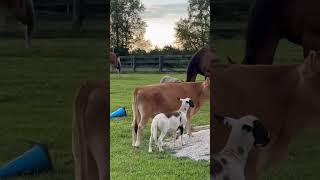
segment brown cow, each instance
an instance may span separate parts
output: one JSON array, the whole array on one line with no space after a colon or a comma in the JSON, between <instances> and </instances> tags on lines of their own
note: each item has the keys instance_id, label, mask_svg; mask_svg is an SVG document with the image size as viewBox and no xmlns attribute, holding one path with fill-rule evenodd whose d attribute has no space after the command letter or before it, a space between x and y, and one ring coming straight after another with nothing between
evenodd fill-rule
<instances>
[{"instance_id":1,"label":"brown cow","mask_svg":"<svg viewBox=\"0 0 320 180\"><path fill-rule=\"evenodd\" d=\"M72 138L72 145L75 164L75 180L103 180L107 179L107 157L108 153L107 144L107 108L108 98L107 89L109 84L106 80L101 82L87 82L81 87L76 97L74 105L74 112Z\"/></svg>"},{"instance_id":2,"label":"brown cow","mask_svg":"<svg viewBox=\"0 0 320 180\"><path fill-rule=\"evenodd\" d=\"M306 59L304 63L299 65L213 65L211 81L213 92L211 103L211 109L214 113L221 114L231 117L239 118L247 114L251 114L260 118L262 122L269 131L271 136L271 142L268 148L261 150L253 150L249 155L248 162L246 168L246 176L248 180L256 180L262 173L262 172L278 163L286 157L289 144L293 139L304 127L309 126L313 123L319 123L320 113L320 54L312 51ZM225 127L214 121L212 126L211 143L210 149L212 154L219 152L223 147L227 139L228 130Z\"/></svg>"},{"instance_id":3,"label":"brown cow","mask_svg":"<svg viewBox=\"0 0 320 180\"><path fill-rule=\"evenodd\" d=\"M177 99L177 97L184 98L191 98L194 103L195 107L190 110L187 115L188 122L187 123L187 131L190 136L191 134L191 117L198 112L200 108L205 102L209 100L210 96L210 82L208 78L205 82L192 82L170 83L165 83L161 84L144 86L135 88L133 93L132 104L133 117L132 128L132 145L138 147L139 147L144 128L150 118L155 115L159 113L165 113L174 111L179 109L181 103Z\"/></svg>"}]
</instances>

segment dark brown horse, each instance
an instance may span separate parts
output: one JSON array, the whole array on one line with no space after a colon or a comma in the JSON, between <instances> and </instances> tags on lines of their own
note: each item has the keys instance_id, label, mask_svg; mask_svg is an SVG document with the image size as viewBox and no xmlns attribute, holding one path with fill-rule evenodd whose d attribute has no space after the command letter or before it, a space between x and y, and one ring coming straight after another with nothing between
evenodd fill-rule
<instances>
[{"instance_id":1,"label":"dark brown horse","mask_svg":"<svg viewBox=\"0 0 320 180\"><path fill-rule=\"evenodd\" d=\"M0 7L7 8L17 19L20 22L24 25L25 25L25 31L26 47L29 47L30 45L31 37L34 27L35 17L35 13L34 9L33 0L0 0Z\"/></svg>"},{"instance_id":2,"label":"dark brown horse","mask_svg":"<svg viewBox=\"0 0 320 180\"><path fill-rule=\"evenodd\" d=\"M210 71L211 61L215 58L209 47L203 47L195 53L192 57L187 69L187 75L186 82L195 82L196 80L197 74L200 74L206 77L210 77Z\"/></svg>"},{"instance_id":3,"label":"dark brown horse","mask_svg":"<svg viewBox=\"0 0 320 180\"><path fill-rule=\"evenodd\" d=\"M212 62L217 62L221 60L212 52L210 48L205 46L206 47L203 47L195 53L192 57L187 69L187 75L186 82L195 82L196 80L197 74L200 74L206 77L204 78L210 77L210 67ZM227 57L227 60L229 64L234 64L234 63L230 57Z\"/></svg>"},{"instance_id":4,"label":"dark brown horse","mask_svg":"<svg viewBox=\"0 0 320 180\"><path fill-rule=\"evenodd\" d=\"M280 39L286 39L298 45L303 46L304 52L304 56L306 57L311 49L318 50L320 49L320 13L319 9L320 5L320 1L316 0L297 0L293 1L287 0L255 0L250 13L249 17L246 44L245 55L243 63L248 64L272 64L275 52Z\"/></svg>"}]
</instances>

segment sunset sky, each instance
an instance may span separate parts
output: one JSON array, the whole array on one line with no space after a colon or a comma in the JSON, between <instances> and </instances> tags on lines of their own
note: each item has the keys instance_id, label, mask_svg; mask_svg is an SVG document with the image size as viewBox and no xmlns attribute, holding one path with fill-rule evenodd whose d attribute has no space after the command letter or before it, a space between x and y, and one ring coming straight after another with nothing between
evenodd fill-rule
<instances>
[{"instance_id":1,"label":"sunset sky","mask_svg":"<svg viewBox=\"0 0 320 180\"><path fill-rule=\"evenodd\" d=\"M188 0L141 0L145 7L145 11L142 15L143 20L147 23L145 38L151 41L152 45L155 46L162 47L166 45L173 44L175 40L175 29L174 31L175 24L179 19L187 17Z\"/></svg>"}]
</instances>

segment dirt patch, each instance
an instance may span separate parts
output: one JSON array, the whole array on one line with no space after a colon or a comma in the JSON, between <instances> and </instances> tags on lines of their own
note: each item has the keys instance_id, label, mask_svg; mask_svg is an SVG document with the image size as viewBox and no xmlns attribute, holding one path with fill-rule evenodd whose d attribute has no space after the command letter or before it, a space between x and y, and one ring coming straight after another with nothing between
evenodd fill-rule
<instances>
[{"instance_id":1,"label":"dirt patch","mask_svg":"<svg viewBox=\"0 0 320 180\"><path fill-rule=\"evenodd\" d=\"M189 137L188 135L184 135L183 138L185 143L186 144L182 146L180 139L174 144L173 141L166 142L165 145L168 148L173 150L174 152L173 156L182 157L188 157L195 160L205 160L210 161L210 129L206 129L204 130L200 130L196 132L193 132L193 136Z\"/></svg>"}]
</instances>

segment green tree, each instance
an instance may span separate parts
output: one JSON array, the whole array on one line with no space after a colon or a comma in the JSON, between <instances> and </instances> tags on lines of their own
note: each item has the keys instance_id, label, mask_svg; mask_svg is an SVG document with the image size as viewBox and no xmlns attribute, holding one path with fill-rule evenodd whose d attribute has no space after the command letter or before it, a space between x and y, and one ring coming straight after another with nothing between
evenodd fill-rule
<instances>
[{"instance_id":1,"label":"green tree","mask_svg":"<svg viewBox=\"0 0 320 180\"><path fill-rule=\"evenodd\" d=\"M138 0L111 0L110 21L111 21L110 26L110 34L111 46L121 48L128 48L132 49L135 42L140 42L144 40L141 34L145 32L146 24L141 18L141 14L145 9L142 3Z\"/></svg>"},{"instance_id":2,"label":"green tree","mask_svg":"<svg viewBox=\"0 0 320 180\"><path fill-rule=\"evenodd\" d=\"M208 0L189 0L188 14L188 18L183 18L179 20L176 24L175 30L176 32L176 42L178 42L184 49L189 50L196 50L208 44L209 38L210 16L210 4L209 6L210 1Z\"/></svg>"}]
</instances>

